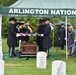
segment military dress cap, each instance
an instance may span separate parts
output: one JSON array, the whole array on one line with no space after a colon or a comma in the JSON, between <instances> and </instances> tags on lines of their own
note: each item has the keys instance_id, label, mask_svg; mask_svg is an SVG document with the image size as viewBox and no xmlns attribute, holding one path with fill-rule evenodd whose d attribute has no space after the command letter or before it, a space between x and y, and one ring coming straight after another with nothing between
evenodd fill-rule
<instances>
[{"instance_id":1,"label":"military dress cap","mask_svg":"<svg viewBox=\"0 0 76 75\"><path fill-rule=\"evenodd\" d=\"M39 23L43 22L42 21L42 19L39 19Z\"/></svg>"},{"instance_id":2,"label":"military dress cap","mask_svg":"<svg viewBox=\"0 0 76 75\"><path fill-rule=\"evenodd\" d=\"M17 20L16 24L22 25L26 23L23 21L18 21Z\"/></svg>"},{"instance_id":3,"label":"military dress cap","mask_svg":"<svg viewBox=\"0 0 76 75\"><path fill-rule=\"evenodd\" d=\"M28 23L26 23L22 26L25 27L26 27L26 26L31 24Z\"/></svg>"},{"instance_id":4,"label":"military dress cap","mask_svg":"<svg viewBox=\"0 0 76 75\"><path fill-rule=\"evenodd\" d=\"M20 25L20 23L22 22L18 21L15 23Z\"/></svg>"},{"instance_id":5,"label":"military dress cap","mask_svg":"<svg viewBox=\"0 0 76 75\"><path fill-rule=\"evenodd\" d=\"M45 22L45 19L43 17L42 22Z\"/></svg>"},{"instance_id":6,"label":"military dress cap","mask_svg":"<svg viewBox=\"0 0 76 75\"><path fill-rule=\"evenodd\" d=\"M29 23L25 23L25 25L31 25Z\"/></svg>"},{"instance_id":7,"label":"military dress cap","mask_svg":"<svg viewBox=\"0 0 76 75\"><path fill-rule=\"evenodd\" d=\"M46 21L49 20L50 22L50 19L48 18L43 19Z\"/></svg>"},{"instance_id":8,"label":"military dress cap","mask_svg":"<svg viewBox=\"0 0 76 75\"><path fill-rule=\"evenodd\" d=\"M44 22L45 20L44 19L40 19L39 22L40 23Z\"/></svg>"},{"instance_id":9,"label":"military dress cap","mask_svg":"<svg viewBox=\"0 0 76 75\"><path fill-rule=\"evenodd\" d=\"M25 24L25 22L23 21L21 21L21 24Z\"/></svg>"},{"instance_id":10,"label":"military dress cap","mask_svg":"<svg viewBox=\"0 0 76 75\"><path fill-rule=\"evenodd\" d=\"M13 17L9 18L9 21L15 21L17 20Z\"/></svg>"}]
</instances>

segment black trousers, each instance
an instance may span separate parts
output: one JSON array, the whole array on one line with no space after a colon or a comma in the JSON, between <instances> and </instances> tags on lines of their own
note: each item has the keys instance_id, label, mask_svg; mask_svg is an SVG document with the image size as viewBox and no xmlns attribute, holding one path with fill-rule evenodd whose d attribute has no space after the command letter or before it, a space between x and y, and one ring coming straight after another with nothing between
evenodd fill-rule
<instances>
[{"instance_id":1,"label":"black trousers","mask_svg":"<svg viewBox=\"0 0 76 75\"><path fill-rule=\"evenodd\" d=\"M62 51L63 49L64 51L64 45L60 45Z\"/></svg>"},{"instance_id":2,"label":"black trousers","mask_svg":"<svg viewBox=\"0 0 76 75\"><path fill-rule=\"evenodd\" d=\"M9 56L14 56L15 55L14 51L15 47L9 47Z\"/></svg>"}]
</instances>

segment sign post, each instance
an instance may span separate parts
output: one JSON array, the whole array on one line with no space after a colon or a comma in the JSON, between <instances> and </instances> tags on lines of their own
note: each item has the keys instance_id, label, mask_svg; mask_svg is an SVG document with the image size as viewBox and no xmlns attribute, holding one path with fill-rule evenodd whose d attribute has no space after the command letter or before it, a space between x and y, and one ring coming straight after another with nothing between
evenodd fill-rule
<instances>
[{"instance_id":1,"label":"sign post","mask_svg":"<svg viewBox=\"0 0 76 75\"><path fill-rule=\"evenodd\" d=\"M68 59L68 50L67 47L68 49L67 42L67 16L65 17L66 25L66 59Z\"/></svg>"}]
</instances>

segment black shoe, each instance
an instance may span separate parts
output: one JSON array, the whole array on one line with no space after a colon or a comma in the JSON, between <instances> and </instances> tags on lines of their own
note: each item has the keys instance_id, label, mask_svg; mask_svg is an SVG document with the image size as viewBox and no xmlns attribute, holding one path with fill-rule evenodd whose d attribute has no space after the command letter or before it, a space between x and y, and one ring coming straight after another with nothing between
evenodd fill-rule
<instances>
[{"instance_id":1,"label":"black shoe","mask_svg":"<svg viewBox=\"0 0 76 75\"><path fill-rule=\"evenodd\" d=\"M15 56L10 56L12 58Z\"/></svg>"},{"instance_id":2,"label":"black shoe","mask_svg":"<svg viewBox=\"0 0 76 75\"><path fill-rule=\"evenodd\" d=\"M29 60L28 56L26 59L27 60Z\"/></svg>"},{"instance_id":3,"label":"black shoe","mask_svg":"<svg viewBox=\"0 0 76 75\"><path fill-rule=\"evenodd\" d=\"M15 54L12 56L16 57L18 55Z\"/></svg>"}]
</instances>

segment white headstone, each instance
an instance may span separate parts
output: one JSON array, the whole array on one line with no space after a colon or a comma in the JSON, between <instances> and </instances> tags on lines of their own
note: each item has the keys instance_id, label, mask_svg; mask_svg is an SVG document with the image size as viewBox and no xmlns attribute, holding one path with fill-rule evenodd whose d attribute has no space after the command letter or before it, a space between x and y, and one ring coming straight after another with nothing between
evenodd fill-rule
<instances>
[{"instance_id":1,"label":"white headstone","mask_svg":"<svg viewBox=\"0 0 76 75\"><path fill-rule=\"evenodd\" d=\"M2 46L2 39L0 39L0 46Z\"/></svg>"},{"instance_id":2,"label":"white headstone","mask_svg":"<svg viewBox=\"0 0 76 75\"><path fill-rule=\"evenodd\" d=\"M2 38L1 33L2 35L2 14L0 14L0 40Z\"/></svg>"},{"instance_id":3,"label":"white headstone","mask_svg":"<svg viewBox=\"0 0 76 75\"><path fill-rule=\"evenodd\" d=\"M0 75L4 75L4 61L2 60L0 60Z\"/></svg>"},{"instance_id":4,"label":"white headstone","mask_svg":"<svg viewBox=\"0 0 76 75\"><path fill-rule=\"evenodd\" d=\"M3 58L2 46L0 46L0 60L4 59Z\"/></svg>"},{"instance_id":5,"label":"white headstone","mask_svg":"<svg viewBox=\"0 0 76 75\"><path fill-rule=\"evenodd\" d=\"M46 67L46 52L45 52L39 51L41 52L37 52L37 61L36 66L37 68L41 68L45 69Z\"/></svg>"},{"instance_id":6,"label":"white headstone","mask_svg":"<svg viewBox=\"0 0 76 75\"><path fill-rule=\"evenodd\" d=\"M56 60L57 61L53 61L52 64L52 75L66 75L66 63L64 61Z\"/></svg>"},{"instance_id":7,"label":"white headstone","mask_svg":"<svg viewBox=\"0 0 76 75\"><path fill-rule=\"evenodd\" d=\"M0 52L0 60L3 60L3 52Z\"/></svg>"},{"instance_id":8,"label":"white headstone","mask_svg":"<svg viewBox=\"0 0 76 75\"><path fill-rule=\"evenodd\" d=\"M0 46L0 52L2 52L2 46Z\"/></svg>"}]
</instances>

